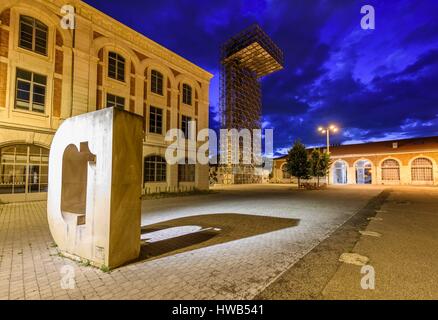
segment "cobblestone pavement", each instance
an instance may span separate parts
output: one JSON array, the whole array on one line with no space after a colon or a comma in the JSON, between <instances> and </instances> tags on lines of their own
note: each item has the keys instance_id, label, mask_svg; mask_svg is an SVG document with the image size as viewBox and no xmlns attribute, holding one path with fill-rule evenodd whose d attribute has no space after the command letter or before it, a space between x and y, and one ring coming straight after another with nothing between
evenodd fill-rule
<instances>
[{"instance_id":1,"label":"cobblestone pavement","mask_svg":"<svg viewBox=\"0 0 438 320\"><path fill-rule=\"evenodd\" d=\"M59 255L48 229L45 202L15 203L0 205L0 299L250 299L254 297L382 191L380 187L334 187L321 191L294 190L288 185L251 186L231 186L209 195L149 200L143 202L142 226L143 232L142 238L149 243L144 246L139 261L107 272L72 261ZM75 289L61 289L62 268L66 265L73 266L75 274Z\"/></svg>"}]
</instances>

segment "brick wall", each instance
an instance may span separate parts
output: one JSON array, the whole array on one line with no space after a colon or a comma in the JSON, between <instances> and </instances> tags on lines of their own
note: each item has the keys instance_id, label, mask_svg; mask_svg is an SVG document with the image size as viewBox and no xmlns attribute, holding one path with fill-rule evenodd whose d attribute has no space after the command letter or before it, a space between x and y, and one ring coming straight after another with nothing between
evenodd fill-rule
<instances>
[{"instance_id":1,"label":"brick wall","mask_svg":"<svg viewBox=\"0 0 438 320\"><path fill-rule=\"evenodd\" d=\"M7 70L8 66L6 63L0 62L0 108L4 108L6 105L6 95L7 77Z\"/></svg>"},{"instance_id":2,"label":"brick wall","mask_svg":"<svg viewBox=\"0 0 438 320\"><path fill-rule=\"evenodd\" d=\"M55 78L54 81L54 90L53 109L53 116L56 117L60 117L61 110L62 94L62 80L57 78Z\"/></svg>"},{"instance_id":3,"label":"brick wall","mask_svg":"<svg viewBox=\"0 0 438 320\"><path fill-rule=\"evenodd\" d=\"M0 28L0 56L4 57L8 57L9 43L9 31L4 29Z\"/></svg>"},{"instance_id":4,"label":"brick wall","mask_svg":"<svg viewBox=\"0 0 438 320\"><path fill-rule=\"evenodd\" d=\"M60 50L56 50L55 59L55 72L58 74L62 74L63 72L63 52Z\"/></svg>"},{"instance_id":5,"label":"brick wall","mask_svg":"<svg viewBox=\"0 0 438 320\"><path fill-rule=\"evenodd\" d=\"M0 56L7 57L8 57L9 41L9 31L0 27ZM1 25L5 26L9 26L10 24L10 9L5 9L0 15L0 17Z\"/></svg>"}]
</instances>

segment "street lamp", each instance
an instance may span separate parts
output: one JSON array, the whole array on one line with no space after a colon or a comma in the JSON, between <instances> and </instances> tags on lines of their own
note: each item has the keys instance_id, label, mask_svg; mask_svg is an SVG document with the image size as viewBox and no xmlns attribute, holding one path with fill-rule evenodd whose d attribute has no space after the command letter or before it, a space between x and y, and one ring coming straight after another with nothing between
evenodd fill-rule
<instances>
[{"instance_id":1,"label":"street lamp","mask_svg":"<svg viewBox=\"0 0 438 320\"><path fill-rule=\"evenodd\" d=\"M326 134L327 140L327 152L329 155L330 151L330 132L331 132L335 133L339 131L339 130L335 125L331 125L327 127L319 127L318 130L320 133L325 134Z\"/></svg>"}]
</instances>

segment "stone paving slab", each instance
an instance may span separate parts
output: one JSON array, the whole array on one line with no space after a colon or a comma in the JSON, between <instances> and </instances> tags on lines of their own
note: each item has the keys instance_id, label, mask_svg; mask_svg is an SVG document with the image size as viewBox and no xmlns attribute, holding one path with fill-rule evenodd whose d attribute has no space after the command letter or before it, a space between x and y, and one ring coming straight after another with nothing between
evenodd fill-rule
<instances>
[{"instance_id":1,"label":"stone paving slab","mask_svg":"<svg viewBox=\"0 0 438 320\"><path fill-rule=\"evenodd\" d=\"M321 294L323 299L438 299L438 202L438 188L428 187L424 188L416 187L395 189L377 214L378 220L372 220L367 227L367 231L378 232L382 237L371 237L362 235L352 251L365 256L369 258L368 265L373 267L375 276L374 289L363 289L361 285L362 276L361 267L350 264L342 264Z\"/></svg>"},{"instance_id":2,"label":"stone paving slab","mask_svg":"<svg viewBox=\"0 0 438 320\"><path fill-rule=\"evenodd\" d=\"M109 272L76 263L59 255L48 230L45 202L15 203L0 205L0 299L250 299L254 297L292 265L357 212L372 198L381 192L381 188L331 188L321 191L294 190L291 186L247 186L222 190L217 193L203 196L160 199L143 201L142 227L147 229L156 226L158 233L164 227L180 226L181 219L189 219L190 224L199 223L200 227L217 227L221 230L207 240L199 241L199 235L188 234L184 241L169 239L163 240L180 246L170 247L171 251L162 250L158 255L144 256L142 260ZM62 268L67 265L73 267L75 278L75 289L61 289ZM197 220L196 216L208 215L207 218Z\"/></svg>"}]
</instances>

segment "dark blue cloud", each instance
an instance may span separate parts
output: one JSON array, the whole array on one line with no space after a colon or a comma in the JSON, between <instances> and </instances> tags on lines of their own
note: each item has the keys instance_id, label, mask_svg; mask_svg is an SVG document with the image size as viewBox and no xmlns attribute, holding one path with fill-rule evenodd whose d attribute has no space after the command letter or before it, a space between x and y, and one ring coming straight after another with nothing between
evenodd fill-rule
<instances>
[{"instance_id":1,"label":"dark blue cloud","mask_svg":"<svg viewBox=\"0 0 438 320\"><path fill-rule=\"evenodd\" d=\"M437 31L438 2L434 0L411 1L407 0L378 1L326 0L317 1L307 0L296 1L282 0L232 0L212 1L190 0L136 1L108 1L86 0L92 5L211 72L215 75L211 88L211 125L218 127L219 56L221 44L227 39L253 23L258 23L285 52L285 69L262 80L263 96L263 126L274 128L274 145L278 152L284 151L297 137L310 146L324 143L324 138L317 133L316 129L320 124L337 123L343 130L333 138L334 143L355 142L432 135L438 135L438 35ZM376 30L362 30L360 26L360 7L365 4L372 4L376 10Z\"/></svg>"}]
</instances>

